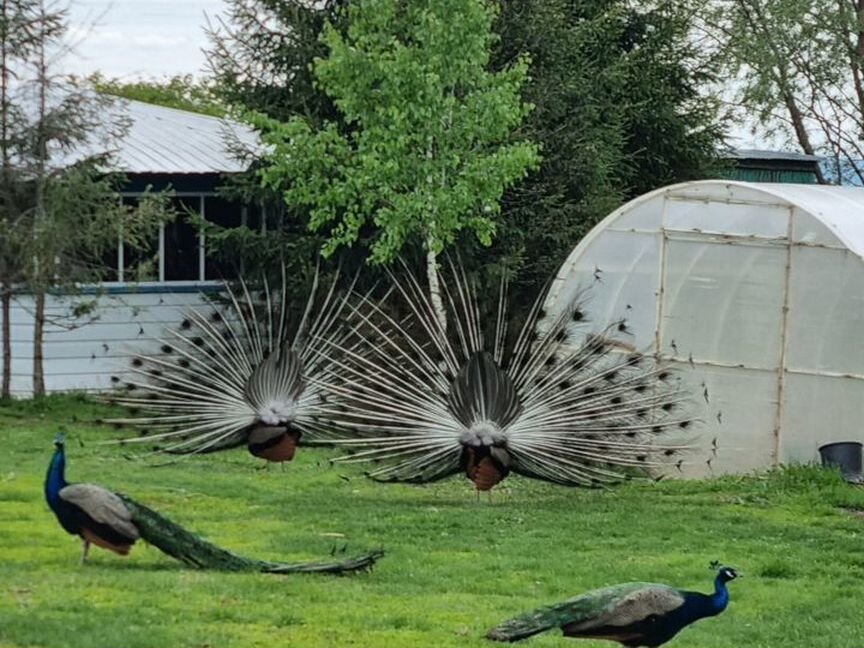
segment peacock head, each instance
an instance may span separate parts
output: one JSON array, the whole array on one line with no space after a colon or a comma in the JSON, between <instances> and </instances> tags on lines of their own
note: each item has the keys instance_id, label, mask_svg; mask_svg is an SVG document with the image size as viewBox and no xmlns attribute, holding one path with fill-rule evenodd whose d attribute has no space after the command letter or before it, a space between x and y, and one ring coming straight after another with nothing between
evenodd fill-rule
<instances>
[{"instance_id":1,"label":"peacock head","mask_svg":"<svg viewBox=\"0 0 864 648\"><path fill-rule=\"evenodd\" d=\"M65 441L65 434L61 432L55 436L53 443L54 443L55 449L60 450L64 449Z\"/></svg>"},{"instance_id":2,"label":"peacock head","mask_svg":"<svg viewBox=\"0 0 864 648\"><path fill-rule=\"evenodd\" d=\"M736 570L733 568L721 565L718 561L713 561L711 564L711 568L717 571L717 579L724 583L734 580L739 576Z\"/></svg>"}]
</instances>

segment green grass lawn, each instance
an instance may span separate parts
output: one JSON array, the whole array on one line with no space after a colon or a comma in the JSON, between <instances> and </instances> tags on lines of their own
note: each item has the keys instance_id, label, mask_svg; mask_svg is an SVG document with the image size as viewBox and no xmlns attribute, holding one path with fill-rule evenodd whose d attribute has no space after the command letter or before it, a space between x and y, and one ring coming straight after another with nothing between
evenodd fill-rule
<instances>
[{"instance_id":1,"label":"green grass lawn","mask_svg":"<svg viewBox=\"0 0 864 648\"><path fill-rule=\"evenodd\" d=\"M631 580L656 581L707 592L711 586L710 560L718 559L739 569L744 577L730 584L733 599L726 613L687 629L668 645L707 648L863 648L864 639L864 490L845 485L835 474L801 467L758 477L634 484L608 491L574 490L513 478L479 502L466 479L423 487L376 484L365 479L359 470L328 465L329 452L306 448L284 469L260 470L262 463L240 450L155 468L128 458L128 448L99 444L118 432L89 423L103 413L99 407L69 396L0 407L0 645L70 648L152 648L262 646L403 648L492 647L482 636L489 627L516 613L593 588ZM61 529L42 498L42 482L59 426L68 428L68 480L95 482L129 494L224 547L255 557L294 561L328 557L334 543L354 553L381 546L388 552L372 573L345 577L207 573L190 570L141 543L127 559L94 548L88 566L78 566L80 543ZM526 646L611 646L605 642L574 642L551 632L526 641Z\"/></svg>"}]
</instances>

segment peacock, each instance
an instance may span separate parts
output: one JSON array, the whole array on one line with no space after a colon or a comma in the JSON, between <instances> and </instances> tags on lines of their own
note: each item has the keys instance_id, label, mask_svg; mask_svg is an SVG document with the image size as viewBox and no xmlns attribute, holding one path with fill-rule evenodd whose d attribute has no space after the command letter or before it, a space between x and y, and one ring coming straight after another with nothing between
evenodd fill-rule
<instances>
[{"instance_id":1,"label":"peacock","mask_svg":"<svg viewBox=\"0 0 864 648\"><path fill-rule=\"evenodd\" d=\"M54 442L55 450L49 465L44 488L47 502L60 524L69 534L81 536L82 542L81 565L85 564L90 546L94 545L127 556L137 540L143 540L155 546L168 555L192 567L226 571L254 571L283 574L294 573L331 573L340 574L370 569L384 553L379 550L339 562L281 563L249 559L220 548L196 536L153 510L125 495L113 492L95 484L83 483L68 484L65 478L65 465L66 461L64 435L58 434Z\"/></svg>"},{"instance_id":2,"label":"peacock","mask_svg":"<svg viewBox=\"0 0 864 648\"><path fill-rule=\"evenodd\" d=\"M680 455L688 445L682 442L692 424L690 397L676 373L657 359L639 353L627 338L629 330L623 318L586 334L587 312L578 299L554 314L544 310L545 289L539 295L516 335L508 335L506 282L500 284L496 313L484 318L474 286L461 266L451 259L448 273L440 273L443 312L410 271L399 277L390 270L398 305L389 307L369 299L355 301L351 344L329 339L320 348L339 367L320 386L351 404L338 422L351 428L346 437L331 440L348 448L349 453L335 461L378 463L367 474L375 480L426 483L463 472L479 492L491 489L510 473L570 486L599 486L634 476ZM679 438L673 443L660 443L671 435Z\"/></svg>"},{"instance_id":3,"label":"peacock","mask_svg":"<svg viewBox=\"0 0 864 648\"><path fill-rule=\"evenodd\" d=\"M656 647L665 644L684 628L700 619L718 615L726 609L729 601L729 593L726 584L739 576L734 568L711 564L717 570L713 595L676 589L666 585L638 582L615 585L591 591L556 605L540 608L507 621L489 631L486 638L503 642L515 642L554 628L561 628L566 637L614 640L625 646L639 646Z\"/></svg>"},{"instance_id":4,"label":"peacock","mask_svg":"<svg viewBox=\"0 0 864 648\"><path fill-rule=\"evenodd\" d=\"M329 374L328 361L318 352L322 340L338 340L346 300L336 290L338 275L320 299L317 269L307 303L298 323L288 304L288 279L283 266L281 289L272 290L265 276L258 290L243 279L235 289L225 283L225 304L209 298L209 313L193 310L188 312L177 330L168 330L164 338L156 338L153 351L133 354L129 379L113 378L122 391L109 400L146 414L114 419L109 422L139 427L143 435L124 441L137 442L159 441L165 444L162 450L172 453L198 453L219 451L245 445L251 454L271 462L291 461L302 435L305 443L328 435L334 427L328 421L337 411L313 378Z\"/></svg>"}]
</instances>

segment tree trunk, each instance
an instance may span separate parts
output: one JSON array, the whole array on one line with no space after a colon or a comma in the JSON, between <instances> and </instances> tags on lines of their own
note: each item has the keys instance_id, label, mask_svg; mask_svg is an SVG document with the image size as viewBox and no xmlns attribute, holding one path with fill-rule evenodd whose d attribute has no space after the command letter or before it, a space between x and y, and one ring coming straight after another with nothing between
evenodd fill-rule
<instances>
[{"instance_id":1,"label":"tree trunk","mask_svg":"<svg viewBox=\"0 0 864 648\"><path fill-rule=\"evenodd\" d=\"M431 242L427 242L427 276L433 310L443 333L447 331L447 327L446 312L443 303L438 273L438 267L437 256L432 247Z\"/></svg>"},{"instance_id":2,"label":"tree trunk","mask_svg":"<svg viewBox=\"0 0 864 648\"><path fill-rule=\"evenodd\" d=\"M44 371L43 356L43 347L45 316L45 292L40 292L35 295L34 329L33 340L33 397L41 397L45 395Z\"/></svg>"},{"instance_id":3,"label":"tree trunk","mask_svg":"<svg viewBox=\"0 0 864 648\"><path fill-rule=\"evenodd\" d=\"M11 398L11 326L10 322L11 312L11 302L12 294L10 289L4 287L0 296L2 303L2 332L0 332L0 338L2 338L2 360L3 364L2 375L2 388L0 388L0 398Z\"/></svg>"}]
</instances>

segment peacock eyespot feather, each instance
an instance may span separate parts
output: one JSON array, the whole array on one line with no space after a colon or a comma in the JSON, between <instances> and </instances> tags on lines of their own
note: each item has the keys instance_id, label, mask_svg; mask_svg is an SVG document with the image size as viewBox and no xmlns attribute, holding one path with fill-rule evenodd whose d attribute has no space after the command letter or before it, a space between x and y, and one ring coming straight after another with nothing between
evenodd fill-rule
<instances>
[{"instance_id":1,"label":"peacock eyespot feather","mask_svg":"<svg viewBox=\"0 0 864 648\"><path fill-rule=\"evenodd\" d=\"M559 383L559 387L561 390L565 390L569 389L572 385L571 381L565 380L564 380Z\"/></svg>"},{"instance_id":2,"label":"peacock eyespot feather","mask_svg":"<svg viewBox=\"0 0 864 648\"><path fill-rule=\"evenodd\" d=\"M641 355L637 354L631 354L627 359L627 364L630 366L637 366L641 363L643 359Z\"/></svg>"},{"instance_id":3,"label":"peacock eyespot feather","mask_svg":"<svg viewBox=\"0 0 864 648\"><path fill-rule=\"evenodd\" d=\"M656 434L661 433L663 430L663 426L657 425L653 426L652 426L651 432Z\"/></svg>"},{"instance_id":4,"label":"peacock eyespot feather","mask_svg":"<svg viewBox=\"0 0 864 648\"><path fill-rule=\"evenodd\" d=\"M161 377L163 374L161 370L155 369L150 369L148 372L151 376L156 377Z\"/></svg>"},{"instance_id":5,"label":"peacock eyespot feather","mask_svg":"<svg viewBox=\"0 0 864 648\"><path fill-rule=\"evenodd\" d=\"M692 421L683 421L679 423L679 427L683 429L687 429L690 426L691 422Z\"/></svg>"},{"instance_id":6,"label":"peacock eyespot feather","mask_svg":"<svg viewBox=\"0 0 864 648\"><path fill-rule=\"evenodd\" d=\"M676 451L673 449L668 449L664 451L664 455L668 457L671 456L675 455Z\"/></svg>"},{"instance_id":7,"label":"peacock eyespot feather","mask_svg":"<svg viewBox=\"0 0 864 648\"><path fill-rule=\"evenodd\" d=\"M627 322L623 320L617 324L617 330L620 332L624 332L628 331L628 327L626 323Z\"/></svg>"},{"instance_id":8,"label":"peacock eyespot feather","mask_svg":"<svg viewBox=\"0 0 864 648\"><path fill-rule=\"evenodd\" d=\"M584 314L581 310L577 309L576 308L573 312L571 317L573 321L578 322L583 320L584 318Z\"/></svg>"},{"instance_id":9,"label":"peacock eyespot feather","mask_svg":"<svg viewBox=\"0 0 864 648\"><path fill-rule=\"evenodd\" d=\"M211 321L215 323L219 323L222 322L223 318L222 314L218 311L213 311L210 316Z\"/></svg>"},{"instance_id":10,"label":"peacock eyespot feather","mask_svg":"<svg viewBox=\"0 0 864 648\"><path fill-rule=\"evenodd\" d=\"M131 383L126 383L125 387L127 391L133 391L138 388L135 385Z\"/></svg>"},{"instance_id":11,"label":"peacock eyespot feather","mask_svg":"<svg viewBox=\"0 0 864 648\"><path fill-rule=\"evenodd\" d=\"M173 348L169 345L165 344L161 346L161 351L166 354L170 354L173 353Z\"/></svg>"},{"instance_id":12,"label":"peacock eyespot feather","mask_svg":"<svg viewBox=\"0 0 864 648\"><path fill-rule=\"evenodd\" d=\"M562 329L556 333L554 338L556 342L564 342L567 338L567 334L566 330Z\"/></svg>"},{"instance_id":13,"label":"peacock eyespot feather","mask_svg":"<svg viewBox=\"0 0 864 648\"><path fill-rule=\"evenodd\" d=\"M199 346L203 346L204 342L203 338L196 336L191 339L192 343L196 346L201 347Z\"/></svg>"},{"instance_id":14,"label":"peacock eyespot feather","mask_svg":"<svg viewBox=\"0 0 864 648\"><path fill-rule=\"evenodd\" d=\"M667 412L671 411L674 407L674 403L665 403L660 407L666 412Z\"/></svg>"},{"instance_id":15,"label":"peacock eyespot feather","mask_svg":"<svg viewBox=\"0 0 864 648\"><path fill-rule=\"evenodd\" d=\"M131 362L132 366L135 367L140 367L144 364L142 360L139 358L133 358Z\"/></svg>"},{"instance_id":16,"label":"peacock eyespot feather","mask_svg":"<svg viewBox=\"0 0 864 648\"><path fill-rule=\"evenodd\" d=\"M670 372L666 371L661 371L657 376L659 380L663 381L667 380L670 376Z\"/></svg>"},{"instance_id":17,"label":"peacock eyespot feather","mask_svg":"<svg viewBox=\"0 0 864 648\"><path fill-rule=\"evenodd\" d=\"M190 329L192 325L191 321L188 319L184 319L181 323L180 327L182 328L180 329L186 330Z\"/></svg>"},{"instance_id":18,"label":"peacock eyespot feather","mask_svg":"<svg viewBox=\"0 0 864 648\"><path fill-rule=\"evenodd\" d=\"M635 438L636 436L636 432L632 431L625 433L625 436L629 438Z\"/></svg>"},{"instance_id":19,"label":"peacock eyespot feather","mask_svg":"<svg viewBox=\"0 0 864 648\"><path fill-rule=\"evenodd\" d=\"M180 367L185 369L190 367L190 361L184 358L180 359L178 363Z\"/></svg>"},{"instance_id":20,"label":"peacock eyespot feather","mask_svg":"<svg viewBox=\"0 0 864 648\"><path fill-rule=\"evenodd\" d=\"M613 370L608 372L604 375L604 380L611 382L615 380L618 376L618 372L617 370Z\"/></svg>"},{"instance_id":21,"label":"peacock eyespot feather","mask_svg":"<svg viewBox=\"0 0 864 648\"><path fill-rule=\"evenodd\" d=\"M597 388L589 386L583 389L583 394L586 395L590 395L596 392Z\"/></svg>"},{"instance_id":22,"label":"peacock eyespot feather","mask_svg":"<svg viewBox=\"0 0 864 648\"><path fill-rule=\"evenodd\" d=\"M640 409L636 411L636 416L639 418L645 418L647 414L647 410L645 409Z\"/></svg>"},{"instance_id":23,"label":"peacock eyespot feather","mask_svg":"<svg viewBox=\"0 0 864 648\"><path fill-rule=\"evenodd\" d=\"M552 366L556 363L556 359L554 355L550 355L544 362L545 366Z\"/></svg>"},{"instance_id":24,"label":"peacock eyespot feather","mask_svg":"<svg viewBox=\"0 0 864 648\"><path fill-rule=\"evenodd\" d=\"M610 403L614 405L618 405L622 403L623 401L622 397L618 396L616 396L611 399L610 398Z\"/></svg>"},{"instance_id":25,"label":"peacock eyespot feather","mask_svg":"<svg viewBox=\"0 0 864 648\"><path fill-rule=\"evenodd\" d=\"M643 454L644 455L639 455L635 458L640 462L644 462L647 460L647 456Z\"/></svg>"},{"instance_id":26,"label":"peacock eyespot feather","mask_svg":"<svg viewBox=\"0 0 864 648\"><path fill-rule=\"evenodd\" d=\"M111 382L116 384L116 383L120 382L120 378L118 376L114 375L115 376L111 376L110 379Z\"/></svg>"}]
</instances>

